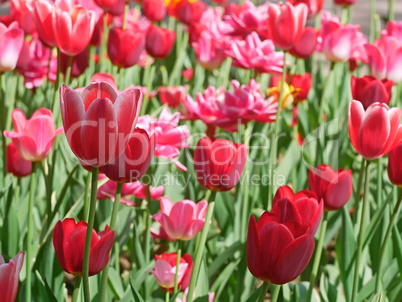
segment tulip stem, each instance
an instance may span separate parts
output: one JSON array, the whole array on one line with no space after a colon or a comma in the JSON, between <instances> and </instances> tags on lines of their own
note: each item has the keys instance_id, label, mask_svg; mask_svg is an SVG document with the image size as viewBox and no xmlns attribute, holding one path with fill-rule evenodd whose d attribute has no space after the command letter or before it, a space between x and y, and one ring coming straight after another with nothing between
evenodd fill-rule
<instances>
[{"instance_id":1,"label":"tulip stem","mask_svg":"<svg viewBox=\"0 0 402 302\"><path fill-rule=\"evenodd\" d=\"M104 63L104 59L106 52L107 42L109 31L108 25L107 22L107 17L108 15L105 11L103 14L103 29L104 29L102 42L100 47L99 58L99 63L98 67L102 72L101 65L103 61Z\"/></svg>"},{"instance_id":2,"label":"tulip stem","mask_svg":"<svg viewBox=\"0 0 402 302\"><path fill-rule=\"evenodd\" d=\"M359 206L360 196L361 191L361 187L363 176L365 166L365 162L366 161L362 160L358 178L357 187L355 191L355 198L354 196L355 202L353 218L353 221L355 221Z\"/></svg>"},{"instance_id":3,"label":"tulip stem","mask_svg":"<svg viewBox=\"0 0 402 302\"><path fill-rule=\"evenodd\" d=\"M129 4L127 1L124 8L123 20L122 27L123 31L124 30L126 29L127 23L127 17L129 10Z\"/></svg>"},{"instance_id":4,"label":"tulip stem","mask_svg":"<svg viewBox=\"0 0 402 302\"><path fill-rule=\"evenodd\" d=\"M84 197L84 221L88 221L89 211L89 192L91 181L91 175L92 174L88 173L85 186Z\"/></svg>"},{"instance_id":5,"label":"tulip stem","mask_svg":"<svg viewBox=\"0 0 402 302\"><path fill-rule=\"evenodd\" d=\"M378 293L380 289L380 285L382 277L382 263L385 253L390 236L392 232L393 227L398 214L402 199L402 190L400 190L397 203L394 209L389 223L386 232L381 248L378 261L378 265L376 278L375 289L374 293Z\"/></svg>"},{"instance_id":6,"label":"tulip stem","mask_svg":"<svg viewBox=\"0 0 402 302\"><path fill-rule=\"evenodd\" d=\"M177 292L178 288L178 277L180 261L182 250L182 240L178 240L178 248L177 253L176 268L174 284L174 295Z\"/></svg>"},{"instance_id":7,"label":"tulip stem","mask_svg":"<svg viewBox=\"0 0 402 302\"><path fill-rule=\"evenodd\" d=\"M265 282L261 285L261 289L260 294L258 300L258 302L264 302L265 300L266 295L269 288L271 284L272 283L266 282Z\"/></svg>"},{"instance_id":8,"label":"tulip stem","mask_svg":"<svg viewBox=\"0 0 402 302\"><path fill-rule=\"evenodd\" d=\"M268 202L268 210L270 210L272 206L275 184L274 175L274 167L276 162L277 156L277 140L278 132L280 128L280 115L282 104L283 93L284 89L284 85L286 77L287 69L286 61L287 57L287 53L285 50L283 61L284 61L283 65L283 69L281 82L280 87L280 91L276 116L274 127L274 132L271 139L271 143L272 147L270 155L270 165L271 165L269 182L270 181L269 189Z\"/></svg>"},{"instance_id":9,"label":"tulip stem","mask_svg":"<svg viewBox=\"0 0 402 302\"><path fill-rule=\"evenodd\" d=\"M276 302L278 298L281 287L280 285L275 285L273 288L271 296L271 302Z\"/></svg>"},{"instance_id":10,"label":"tulip stem","mask_svg":"<svg viewBox=\"0 0 402 302\"><path fill-rule=\"evenodd\" d=\"M351 302L355 302L357 298L358 283L359 279L359 274L360 260L362 251L364 235L364 230L366 211L368 200L369 187L370 167L370 161L366 161L365 180L363 200L362 211L361 210L360 223L358 240L358 244L356 254L356 258L354 276L353 285L352 298Z\"/></svg>"},{"instance_id":11,"label":"tulip stem","mask_svg":"<svg viewBox=\"0 0 402 302\"><path fill-rule=\"evenodd\" d=\"M388 21L394 20L395 16L395 0L389 0L389 10Z\"/></svg>"},{"instance_id":12,"label":"tulip stem","mask_svg":"<svg viewBox=\"0 0 402 302\"><path fill-rule=\"evenodd\" d=\"M78 297L79 297L81 281L81 277L76 277L75 280L73 292L72 298L72 302L74 302L78 301Z\"/></svg>"},{"instance_id":13,"label":"tulip stem","mask_svg":"<svg viewBox=\"0 0 402 302\"><path fill-rule=\"evenodd\" d=\"M170 296L169 290L166 290L165 298L165 302L169 302Z\"/></svg>"},{"instance_id":14,"label":"tulip stem","mask_svg":"<svg viewBox=\"0 0 402 302\"><path fill-rule=\"evenodd\" d=\"M52 113L55 118L56 116L56 109L57 97L59 89L60 81L61 67L61 54L59 48L57 48L57 63L56 80L54 88L52 104Z\"/></svg>"},{"instance_id":15,"label":"tulip stem","mask_svg":"<svg viewBox=\"0 0 402 302\"><path fill-rule=\"evenodd\" d=\"M318 272L322 252L323 244L327 227L328 217L328 211L324 211L323 219L320 232L318 244L316 247L316 252L315 254L313 266L310 278L310 282L306 301L311 301L312 295L313 290Z\"/></svg>"},{"instance_id":16,"label":"tulip stem","mask_svg":"<svg viewBox=\"0 0 402 302\"><path fill-rule=\"evenodd\" d=\"M188 292L187 297L187 302L192 302L194 293L195 286L197 282L198 277L203 253L206 242L207 237L213 213L215 202L216 192L211 190L211 194L208 201L208 207L203 228L201 234L201 238L198 247L196 250L195 260Z\"/></svg>"},{"instance_id":17,"label":"tulip stem","mask_svg":"<svg viewBox=\"0 0 402 302\"><path fill-rule=\"evenodd\" d=\"M372 43L374 42L376 35L375 15L376 13L376 0L370 0L370 27L369 42Z\"/></svg>"},{"instance_id":18,"label":"tulip stem","mask_svg":"<svg viewBox=\"0 0 402 302\"><path fill-rule=\"evenodd\" d=\"M71 73L72 65L72 61L73 57L72 56L68 56L68 60L66 72L65 79L65 84L68 85L70 84Z\"/></svg>"},{"instance_id":19,"label":"tulip stem","mask_svg":"<svg viewBox=\"0 0 402 302\"><path fill-rule=\"evenodd\" d=\"M123 184L122 182L118 182L117 185L115 196L115 200L114 200L109 229L111 230L109 231L115 231L117 218L121 195ZM102 274L100 292L100 301L107 301L108 274L109 270L109 264L105 266L105 267ZM118 258L119 256L116 252L114 257Z\"/></svg>"},{"instance_id":20,"label":"tulip stem","mask_svg":"<svg viewBox=\"0 0 402 302\"><path fill-rule=\"evenodd\" d=\"M35 182L36 162L32 162L32 166L31 179L30 187L28 215L28 221L27 244L27 251L26 260L27 258L26 267L26 301L31 302L31 266L32 259L31 255L32 241L33 219L33 202L35 190Z\"/></svg>"},{"instance_id":21,"label":"tulip stem","mask_svg":"<svg viewBox=\"0 0 402 302\"><path fill-rule=\"evenodd\" d=\"M97 189L98 177L99 168L95 167L92 167L91 195L88 222L86 235L85 244L83 264L83 277L84 297L84 301L90 302L89 278L89 270L90 250L92 235L93 227L95 218Z\"/></svg>"},{"instance_id":22,"label":"tulip stem","mask_svg":"<svg viewBox=\"0 0 402 302\"><path fill-rule=\"evenodd\" d=\"M377 204L380 205L382 204L382 182L383 170L382 157L378 158L377 176Z\"/></svg>"}]
</instances>

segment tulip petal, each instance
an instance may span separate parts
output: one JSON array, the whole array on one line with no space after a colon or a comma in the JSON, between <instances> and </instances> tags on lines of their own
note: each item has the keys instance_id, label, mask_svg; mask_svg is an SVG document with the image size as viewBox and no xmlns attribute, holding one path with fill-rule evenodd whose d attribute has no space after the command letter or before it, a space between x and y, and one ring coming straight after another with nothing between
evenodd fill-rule
<instances>
[{"instance_id":1,"label":"tulip petal","mask_svg":"<svg viewBox=\"0 0 402 302\"><path fill-rule=\"evenodd\" d=\"M352 100L352 101L349 105L349 111L348 122L349 134L351 142L353 146L356 150L359 154L360 153L360 149L358 147L358 142L359 132L364 116L365 113L363 105L360 102Z\"/></svg>"},{"instance_id":2,"label":"tulip petal","mask_svg":"<svg viewBox=\"0 0 402 302\"><path fill-rule=\"evenodd\" d=\"M118 96L116 91L113 87L112 85L107 82L94 82L96 83L92 83L85 88L82 94L82 98L85 108L85 112L87 111L92 102L98 99L105 98L109 99L113 104Z\"/></svg>"},{"instance_id":3,"label":"tulip petal","mask_svg":"<svg viewBox=\"0 0 402 302\"><path fill-rule=\"evenodd\" d=\"M258 229L257 228L257 224L253 215L251 215L249 220L247 238L247 264L251 274L258 278L262 276L260 272L261 266L261 241L259 235Z\"/></svg>"},{"instance_id":4,"label":"tulip petal","mask_svg":"<svg viewBox=\"0 0 402 302\"><path fill-rule=\"evenodd\" d=\"M14 126L15 131L19 133L22 133L26 126L27 120L25 115L21 109L17 108L18 109L13 110L12 114L12 118Z\"/></svg>"},{"instance_id":5,"label":"tulip petal","mask_svg":"<svg viewBox=\"0 0 402 302\"><path fill-rule=\"evenodd\" d=\"M112 248L115 238L115 231L108 231L102 238L93 245L91 241L91 246L89 266L89 276L95 275L102 271L109 261L111 248Z\"/></svg>"}]
</instances>

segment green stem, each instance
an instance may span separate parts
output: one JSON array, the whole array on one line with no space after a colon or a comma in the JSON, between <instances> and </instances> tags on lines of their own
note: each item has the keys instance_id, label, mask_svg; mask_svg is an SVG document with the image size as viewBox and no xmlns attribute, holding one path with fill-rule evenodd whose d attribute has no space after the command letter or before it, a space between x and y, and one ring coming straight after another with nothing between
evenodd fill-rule
<instances>
[{"instance_id":1,"label":"green stem","mask_svg":"<svg viewBox=\"0 0 402 302\"><path fill-rule=\"evenodd\" d=\"M108 34L109 34L109 30L107 22L107 14L105 11L103 14L103 31L104 29L102 43L100 47L99 57L99 61L98 68L101 69L100 67L102 63L103 61L104 63L104 58L106 53Z\"/></svg>"},{"instance_id":2,"label":"green stem","mask_svg":"<svg viewBox=\"0 0 402 302\"><path fill-rule=\"evenodd\" d=\"M27 239L26 270L26 301L31 302L31 276L32 258L31 254L32 244L33 219L33 207L35 187L36 162L32 162L31 182L30 185L29 203L28 214L28 226Z\"/></svg>"},{"instance_id":3,"label":"green stem","mask_svg":"<svg viewBox=\"0 0 402 302\"><path fill-rule=\"evenodd\" d=\"M277 138L279 129L281 124L280 115L282 104L283 93L287 70L286 60L287 58L287 53L285 50L283 60L284 60L281 84L279 97L277 110L275 123L274 126L274 132L271 141L272 147L270 155L270 163L271 165L269 182L270 181L268 200L268 210L270 210L272 206L272 202L273 198L275 185L274 174L274 167L276 162L277 156Z\"/></svg>"},{"instance_id":4,"label":"green stem","mask_svg":"<svg viewBox=\"0 0 402 302\"><path fill-rule=\"evenodd\" d=\"M402 190L400 190L397 203L394 209L388 226L386 232L381 248L378 261L378 265L376 278L375 289L374 293L378 293L380 289L380 285L382 277L382 264L389 239L392 232L393 227L398 214L402 199Z\"/></svg>"},{"instance_id":5,"label":"green stem","mask_svg":"<svg viewBox=\"0 0 402 302\"><path fill-rule=\"evenodd\" d=\"M79 297L81 281L81 277L76 277L74 286L72 298L72 302L74 302L78 301L78 297Z\"/></svg>"},{"instance_id":6,"label":"green stem","mask_svg":"<svg viewBox=\"0 0 402 302\"><path fill-rule=\"evenodd\" d=\"M315 249L316 250L316 254L315 254L313 266L310 278L310 282L306 301L311 301L312 295L313 290L318 272L322 251L328 219L328 211L324 211L323 219L320 232L318 244Z\"/></svg>"},{"instance_id":7,"label":"green stem","mask_svg":"<svg viewBox=\"0 0 402 302\"><path fill-rule=\"evenodd\" d=\"M90 204L88 223L86 235L84 254L83 265L83 276L84 298L85 302L90 302L89 278L89 268L90 250L92 235L93 227L95 218L96 204L97 185L98 181L98 176L99 168L95 167L92 167L91 195Z\"/></svg>"},{"instance_id":8,"label":"green stem","mask_svg":"<svg viewBox=\"0 0 402 302\"><path fill-rule=\"evenodd\" d=\"M246 181L244 186L243 187L243 194L244 192L242 203L241 229L240 232L240 240L243 244L246 240L247 234L248 221L249 215L248 211L249 199L249 191L248 178L250 173L249 168L248 158L247 157L245 164L245 166L243 172L243 176ZM251 129L252 131L252 127L247 127L247 123L245 126L244 133L244 142L247 146L248 131L246 130Z\"/></svg>"},{"instance_id":9,"label":"green stem","mask_svg":"<svg viewBox=\"0 0 402 302\"><path fill-rule=\"evenodd\" d=\"M71 73L72 65L72 61L73 57L72 56L68 56L68 62L66 71L65 80L65 84L68 85L70 84Z\"/></svg>"},{"instance_id":10,"label":"green stem","mask_svg":"<svg viewBox=\"0 0 402 302\"><path fill-rule=\"evenodd\" d=\"M366 161L365 181L364 190L363 202L361 214L359 232L358 241L358 245L356 253L356 258L354 276L353 284L352 299L351 301L354 302L356 301L358 288L360 260L362 251L364 235L365 218L367 209L368 197L369 189L370 165L370 161Z\"/></svg>"},{"instance_id":11,"label":"green stem","mask_svg":"<svg viewBox=\"0 0 402 302\"><path fill-rule=\"evenodd\" d=\"M126 2L124 10L123 18L122 29L125 30L127 25L127 17L129 10L129 2Z\"/></svg>"},{"instance_id":12,"label":"green stem","mask_svg":"<svg viewBox=\"0 0 402 302\"><path fill-rule=\"evenodd\" d=\"M395 0L389 0L389 10L388 21L394 20L395 16Z\"/></svg>"},{"instance_id":13,"label":"green stem","mask_svg":"<svg viewBox=\"0 0 402 302\"><path fill-rule=\"evenodd\" d=\"M376 4L376 0L370 0L370 29L369 42L372 43L374 42L376 34L375 25Z\"/></svg>"},{"instance_id":14,"label":"green stem","mask_svg":"<svg viewBox=\"0 0 402 302\"><path fill-rule=\"evenodd\" d=\"M88 222L89 210L89 202L90 204L89 197L89 193L91 181L91 174L88 174L87 177L85 185L84 198L84 221Z\"/></svg>"},{"instance_id":15,"label":"green stem","mask_svg":"<svg viewBox=\"0 0 402 302\"><path fill-rule=\"evenodd\" d=\"M115 231L117 218L121 195L123 184L122 182L118 182L115 195L115 199L113 205L113 206L110 223L110 231ZM109 264L105 266L105 267L102 274L100 292L100 301L107 301L107 284L108 280ZM115 254L115 257L117 258L120 256L117 254Z\"/></svg>"},{"instance_id":16,"label":"green stem","mask_svg":"<svg viewBox=\"0 0 402 302\"><path fill-rule=\"evenodd\" d=\"M6 100L5 85L4 80L5 82L5 78L2 72L0 72L0 100L1 108L0 112L1 120L0 122L2 139L2 145L3 157L2 155L3 163L3 185L5 188L5 180L7 173L7 168L6 170L7 165L6 152L6 137L4 136L4 132L6 125L6 118L7 120L6 111Z\"/></svg>"},{"instance_id":17,"label":"green stem","mask_svg":"<svg viewBox=\"0 0 402 302\"><path fill-rule=\"evenodd\" d=\"M177 292L178 288L178 275L179 271L180 259L182 251L182 240L178 240L178 248L177 253L176 268L174 284L174 295Z\"/></svg>"},{"instance_id":18,"label":"green stem","mask_svg":"<svg viewBox=\"0 0 402 302\"><path fill-rule=\"evenodd\" d=\"M366 161L362 160L358 178L357 187L355 193L355 198L354 196L355 203L354 208L353 221L357 220L356 219L356 216L358 212L360 198L361 188L363 177L364 170L365 166L365 162Z\"/></svg>"},{"instance_id":19,"label":"green stem","mask_svg":"<svg viewBox=\"0 0 402 302\"><path fill-rule=\"evenodd\" d=\"M190 282L189 289L187 296L187 302L193 302L193 297L195 286L197 282L199 272L203 253L212 217L215 204L216 191L212 191L209 199L209 203L207 211L203 228L201 234L200 244L196 250L195 260Z\"/></svg>"},{"instance_id":20,"label":"green stem","mask_svg":"<svg viewBox=\"0 0 402 302\"><path fill-rule=\"evenodd\" d=\"M56 114L56 110L57 98L59 90L60 81L61 73L61 67L60 69L61 61L61 54L59 48L57 48L57 62L56 81L54 87L53 97L52 102L52 113L55 118Z\"/></svg>"},{"instance_id":21,"label":"green stem","mask_svg":"<svg viewBox=\"0 0 402 302\"><path fill-rule=\"evenodd\" d=\"M377 204L380 205L382 204L382 177L383 171L382 158L379 158L378 160L377 177Z\"/></svg>"},{"instance_id":22,"label":"green stem","mask_svg":"<svg viewBox=\"0 0 402 302\"><path fill-rule=\"evenodd\" d=\"M271 284L272 283L266 282L265 282L261 285L261 289L260 294L258 300L258 302L264 302L265 300L266 295L269 288Z\"/></svg>"},{"instance_id":23,"label":"green stem","mask_svg":"<svg viewBox=\"0 0 402 302\"><path fill-rule=\"evenodd\" d=\"M275 285L273 288L273 289L271 297L271 302L276 302L278 298L281 287L280 285Z\"/></svg>"},{"instance_id":24,"label":"green stem","mask_svg":"<svg viewBox=\"0 0 402 302\"><path fill-rule=\"evenodd\" d=\"M165 302L169 302L170 296L170 294L168 290L167 290L165 294Z\"/></svg>"}]
</instances>

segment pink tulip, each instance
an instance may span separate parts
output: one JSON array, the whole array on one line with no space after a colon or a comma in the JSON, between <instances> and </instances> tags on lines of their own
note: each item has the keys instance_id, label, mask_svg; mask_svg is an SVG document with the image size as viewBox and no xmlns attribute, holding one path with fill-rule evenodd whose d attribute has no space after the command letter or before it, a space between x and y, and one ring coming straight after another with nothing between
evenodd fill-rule
<instances>
[{"instance_id":1,"label":"pink tulip","mask_svg":"<svg viewBox=\"0 0 402 302\"><path fill-rule=\"evenodd\" d=\"M206 212L209 204L204 200L197 203L190 200L184 200L179 202L173 203L166 197L162 197L160 200L161 212L152 216L152 218L159 222L168 236L176 240L190 240L196 236L202 229L204 225Z\"/></svg>"},{"instance_id":2,"label":"pink tulip","mask_svg":"<svg viewBox=\"0 0 402 302\"><path fill-rule=\"evenodd\" d=\"M246 69L254 69L260 73L281 73L284 64L283 59L284 56L282 52L276 52L273 42L270 40L261 41L257 33L253 32L243 40L233 41L230 45L230 49L226 52L228 56L232 57L234 66Z\"/></svg>"},{"instance_id":3,"label":"pink tulip","mask_svg":"<svg viewBox=\"0 0 402 302\"><path fill-rule=\"evenodd\" d=\"M0 73L13 70L16 66L23 46L24 40L24 32L18 27L18 22L14 22L9 25L8 29L3 23L0 23Z\"/></svg>"},{"instance_id":4,"label":"pink tulip","mask_svg":"<svg viewBox=\"0 0 402 302\"><path fill-rule=\"evenodd\" d=\"M142 200L146 200L146 194L147 186L139 181L129 183L124 183L122 189L120 203L124 204L128 206L133 206L138 205L126 197L133 196L138 199ZM111 181L113 180L108 180L107 182L98 188L97 195L97 199L101 200L106 199L110 199L114 201L117 186L117 182ZM164 192L164 187L162 186L154 187L150 186L150 196L152 200L160 200ZM99 174L99 180L106 178L105 174Z\"/></svg>"},{"instance_id":5,"label":"pink tulip","mask_svg":"<svg viewBox=\"0 0 402 302\"><path fill-rule=\"evenodd\" d=\"M203 67L208 70L212 70L220 67L223 62L226 58L224 51L219 47L219 43L214 38L208 31L203 31L200 35L197 41L192 43L192 47L194 48L197 60L199 64Z\"/></svg>"},{"instance_id":6,"label":"pink tulip","mask_svg":"<svg viewBox=\"0 0 402 302\"><path fill-rule=\"evenodd\" d=\"M123 14L124 10L125 1L123 0L95 0L94 2L106 12L107 12L114 16L118 16L122 14Z\"/></svg>"},{"instance_id":7,"label":"pink tulip","mask_svg":"<svg viewBox=\"0 0 402 302\"><path fill-rule=\"evenodd\" d=\"M180 149L186 149L190 144L186 141L190 135L187 126L178 126L180 119L180 113L172 114L169 108L165 107L162 111L158 119L153 118L148 115L141 116L138 121L137 127L146 130L149 135L155 134L155 139L156 143L154 155L159 158L171 159L180 170L187 171L187 168L180 163L177 158L180 154Z\"/></svg>"},{"instance_id":8,"label":"pink tulip","mask_svg":"<svg viewBox=\"0 0 402 302\"><path fill-rule=\"evenodd\" d=\"M380 80L387 79L393 81L394 83L398 83L402 81L402 75L401 71L402 67L402 43L395 38L390 36L383 36L382 38L375 41L374 45L370 44L366 44L365 46L369 60L369 65L373 76Z\"/></svg>"},{"instance_id":9,"label":"pink tulip","mask_svg":"<svg viewBox=\"0 0 402 302\"><path fill-rule=\"evenodd\" d=\"M7 172L12 174L17 177L22 177L27 176L31 174L32 167L32 163L29 161L23 159L18 152L13 142L11 142L11 143L7 145L6 151L7 167Z\"/></svg>"},{"instance_id":10,"label":"pink tulip","mask_svg":"<svg viewBox=\"0 0 402 302\"><path fill-rule=\"evenodd\" d=\"M55 7L53 3L49 1L45 0L40 0L26 5L36 25L40 40L47 46L51 48L55 47L57 45L53 29L53 24L52 17Z\"/></svg>"},{"instance_id":11,"label":"pink tulip","mask_svg":"<svg viewBox=\"0 0 402 302\"><path fill-rule=\"evenodd\" d=\"M29 11L29 6L32 6L34 1L32 0L11 0L10 10L10 14L13 20L17 21L21 29L23 29L24 33L27 35L34 33L36 30L36 28L34 20Z\"/></svg>"},{"instance_id":12,"label":"pink tulip","mask_svg":"<svg viewBox=\"0 0 402 302\"><path fill-rule=\"evenodd\" d=\"M11 138L22 158L26 160L35 162L46 158L50 153L55 137L63 132L63 128L54 129L54 122L52 112L45 108L40 108L32 115L31 119L27 120L24 113L19 109L15 109L12 114L15 131L4 131L4 136Z\"/></svg>"},{"instance_id":13,"label":"pink tulip","mask_svg":"<svg viewBox=\"0 0 402 302\"><path fill-rule=\"evenodd\" d=\"M385 155L398 145L402 140L402 126L400 123L400 119L402 115L402 110L399 108L389 108L385 103L375 103L371 105L365 111L361 102L353 100L349 105L349 115L348 119L349 129L349 135L353 146L358 153L368 160L371 160L379 158Z\"/></svg>"},{"instance_id":14,"label":"pink tulip","mask_svg":"<svg viewBox=\"0 0 402 302\"><path fill-rule=\"evenodd\" d=\"M9 261L9 263L5 263L5 261L2 255L0 255L0 285L1 301L8 302L13 302L16 298L18 290L19 276L23 263L24 257L24 252L19 252L16 256Z\"/></svg>"},{"instance_id":15,"label":"pink tulip","mask_svg":"<svg viewBox=\"0 0 402 302\"><path fill-rule=\"evenodd\" d=\"M187 93L187 91L188 87L180 86L174 86L168 87L160 86L158 90L159 92L159 97L162 103L172 108L176 108L179 107Z\"/></svg>"},{"instance_id":16,"label":"pink tulip","mask_svg":"<svg viewBox=\"0 0 402 302\"><path fill-rule=\"evenodd\" d=\"M318 33L313 27L305 27L302 32L299 38L296 42L294 46L289 52L294 56L299 58L306 59L312 55L316 48Z\"/></svg>"},{"instance_id":17,"label":"pink tulip","mask_svg":"<svg viewBox=\"0 0 402 302\"><path fill-rule=\"evenodd\" d=\"M389 21L386 26L386 29L381 32L381 35L384 36L390 36L395 38L400 42L402 43L402 21Z\"/></svg>"},{"instance_id":18,"label":"pink tulip","mask_svg":"<svg viewBox=\"0 0 402 302\"><path fill-rule=\"evenodd\" d=\"M65 5L64 3L59 5L56 2L56 7L54 12L52 21L55 38L58 48L67 55L72 56L79 54L88 46L93 34L96 21L95 12L87 9L79 5Z\"/></svg>"},{"instance_id":19,"label":"pink tulip","mask_svg":"<svg viewBox=\"0 0 402 302\"><path fill-rule=\"evenodd\" d=\"M294 47L295 43L299 38L305 26L308 12L308 7L303 3L293 6L291 3L287 2L283 4L270 4L268 8L268 26L274 45L283 50L289 50Z\"/></svg>"}]
</instances>

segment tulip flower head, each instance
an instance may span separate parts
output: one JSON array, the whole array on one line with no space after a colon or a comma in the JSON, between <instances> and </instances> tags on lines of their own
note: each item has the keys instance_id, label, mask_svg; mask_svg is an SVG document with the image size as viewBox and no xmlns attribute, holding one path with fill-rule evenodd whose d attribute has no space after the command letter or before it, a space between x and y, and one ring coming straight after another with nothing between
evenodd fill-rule
<instances>
[{"instance_id":1,"label":"tulip flower head","mask_svg":"<svg viewBox=\"0 0 402 302\"><path fill-rule=\"evenodd\" d=\"M319 200L323 199L325 210L331 211L332 210L337 210L343 207L349 200L353 192L352 171L340 169L334 172L330 166L321 164L315 171L311 168L308 175L309 189L314 192L315 192Z\"/></svg>"},{"instance_id":2,"label":"tulip flower head","mask_svg":"<svg viewBox=\"0 0 402 302\"><path fill-rule=\"evenodd\" d=\"M51 48L57 46L52 22L53 14L55 9L55 5L51 2L46 0L41 0L28 4L27 2L27 7L36 25L40 40L47 46Z\"/></svg>"},{"instance_id":3,"label":"tulip flower head","mask_svg":"<svg viewBox=\"0 0 402 302\"><path fill-rule=\"evenodd\" d=\"M158 90L159 92L159 97L162 103L166 105L171 108L175 108L179 107L182 102L182 101L187 94L188 87L182 86L174 86L168 87L160 86Z\"/></svg>"},{"instance_id":4,"label":"tulip flower head","mask_svg":"<svg viewBox=\"0 0 402 302\"><path fill-rule=\"evenodd\" d=\"M311 18L316 16L321 10L323 6L323 1L325 0L286 0L294 5L295 5L299 3L303 3L307 5L308 9L308 18Z\"/></svg>"},{"instance_id":5,"label":"tulip flower head","mask_svg":"<svg viewBox=\"0 0 402 302\"><path fill-rule=\"evenodd\" d=\"M351 80L351 84L352 92L353 99L360 101L362 103L365 110L372 104L376 102L383 103L389 105L392 95L392 90L393 82L385 79L381 81L372 76L366 76L359 78L352 76Z\"/></svg>"},{"instance_id":6,"label":"tulip flower head","mask_svg":"<svg viewBox=\"0 0 402 302\"><path fill-rule=\"evenodd\" d=\"M2 301L7 302L11 302L15 301L17 295L18 289L19 279L19 275L22 268L24 257L24 252L20 252L8 262L10 263L6 263L2 255L0 255L0 289L1 297Z\"/></svg>"},{"instance_id":7,"label":"tulip flower head","mask_svg":"<svg viewBox=\"0 0 402 302\"><path fill-rule=\"evenodd\" d=\"M168 236L176 240L190 240L196 236L202 229L204 225L206 212L209 204L204 200L197 203L190 200L185 200L173 203L166 197L162 197L160 201L161 213L157 213L151 217L159 222Z\"/></svg>"},{"instance_id":8,"label":"tulip flower head","mask_svg":"<svg viewBox=\"0 0 402 302\"><path fill-rule=\"evenodd\" d=\"M67 140L74 154L86 165L98 167L114 162L125 150L130 137L134 130L140 111L143 95L141 91L137 89L133 89L119 94L112 85L106 82L89 84L81 94L65 85L60 86L60 102L62 119Z\"/></svg>"},{"instance_id":9,"label":"tulip flower head","mask_svg":"<svg viewBox=\"0 0 402 302\"><path fill-rule=\"evenodd\" d=\"M223 192L231 190L239 181L247 159L247 147L242 144L235 144L230 141L221 139L214 141L207 137L200 140L197 144L194 155L194 169L198 182L205 188L210 190Z\"/></svg>"},{"instance_id":10,"label":"tulip flower head","mask_svg":"<svg viewBox=\"0 0 402 302\"><path fill-rule=\"evenodd\" d=\"M81 277L82 275L84 252L85 242L87 227L87 223L83 221L76 223L73 218L67 218L62 221L58 221L53 232L53 247L54 245L56 255L63 270L68 273ZM109 227L107 225L104 231L97 233L94 229L92 232L89 266L89 276L95 275L102 271L108 263L110 256L110 251L113 245L115 237L115 231L109 231Z\"/></svg>"},{"instance_id":11,"label":"tulip flower head","mask_svg":"<svg viewBox=\"0 0 402 302\"><path fill-rule=\"evenodd\" d=\"M32 115L31 119L27 120L24 113L19 109L15 109L12 114L12 117L15 131L4 131L4 136L11 138L16 148L23 159L34 162L42 160L48 156L52 148L55 137L63 132L63 128L59 128L55 131L53 116L50 110L44 108L40 108Z\"/></svg>"},{"instance_id":12,"label":"tulip flower head","mask_svg":"<svg viewBox=\"0 0 402 302\"><path fill-rule=\"evenodd\" d=\"M146 18L152 22L159 22L163 20L165 18L167 10L163 0L143 0L142 2L141 0L143 14L144 14Z\"/></svg>"},{"instance_id":13,"label":"tulip flower head","mask_svg":"<svg viewBox=\"0 0 402 302\"><path fill-rule=\"evenodd\" d=\"M176 32L166 29L152 25L151 25L148 30L146 37L146 42L145 47L148 54L157 59L163 59L167 57L170 53L173 47L176 37Z\"/></svg>"},{"instance_id":14,"label":"tulip flower head","mask_svg":"<svg viewBox=\"0 0 402 302\"><path fill-rule=\"evenodd\" d=\"M13 142L11 142L11 143L7 145L6 151L7 157L6 155L7 161L7 171L17 177L22 177L27 176L31 174L32 167L32 163L22 158L18 152L18 151Z\"/></svg>"},{"instance_id":15,"label":"tulip flower head","mask_svg":"<svg viewBox=\"0 0 402 302\"><path fill-rule=\"evenodd\" d=\"M4 72L13 70L16 66L23 46L24 38L24 33L22 29L18 28L18 23L16 22L11 23L8 27L0 22L0 72Z\"/></svg>"},{"instance_id":16,"label":"tulip flower head","mask_svg":"<svg viewBox=\"0 0 402 302\"><path fill-rule=\"evenodd\" d=\"M400 123L402 112L401 108L389 108L385 103L375 103L371 105L365 111L361 102L353 100L349 105L349 115L348 119L349 135L353 146L358 153L368 160L373 160L381 157L385 155L398 145L402 140L402 126Z\"/></svg>"},{"instance_id":17,"label":"tulip flower head","mask_svg":"<svg viewBox=\"0 0 402 302\"><path fill-rule=\"evenodd\" d=\"M358 1L356 0L334 0L335 3L339 5L345 6L349 6L354 4Z\"/></svg>"},{"instance_id":18,"label":"tulip flower head","mask_svg":"<svg viewBox=\"0 0 402 302\"><path fill-rule=\"evenodd\" d=\"M177 253L164 253L161 255L155 255L155 266L154 270L150 271L155 277L160 287L165 291L173 292L176 269ZM179 263L178 274L178 287L183 291L188 287L192 273L193 265L192 257L188 254L184 254L180 259Z\"/></svg>"},{"instance_id":19,"label":"tulip flower head","mask_svg":"<svg viewBox=\"0 0 402 302\"><path fill-rule=\"evenodd\" d=\"M293 47L289 52L294 56L298 58L306 59L310 57L314 52L315 51L318 37L318 33L314 28L309 26L304 28L301 34L296 42Z\"/></svg>"},{"instance_id":20,"label":"tulip flower head","mask_svg":"<svg viewBox=\"0 0 402 302\"><path fill-rule=\"evenodd\" d=\"M313 253L315 244L314 235L320 222L323 210L323 201L318 202L315 193L305 190L294 194L292 190L287 186L283 186L278 189L273 201L273 207L271 212L266 211L261 216L256 223L255 216L251 216L249 222L247 240L247 264L250 271L254 276L262 280L277 284L284 284L291 281L301 274L308 264Z\"/></svg>"},{"instance_id":21,"label":"tulip flower head","mask_svg":"<svg viewBox=\"0 0 402 302\"><path fill-rule=\"evenodd\" d=\"M387 168L390 181L395 185L402 188L402 161L400 160L402 155L402 144L399 144L389 152L388 163L388 168Z\"/></svg>"}]
</instances>

